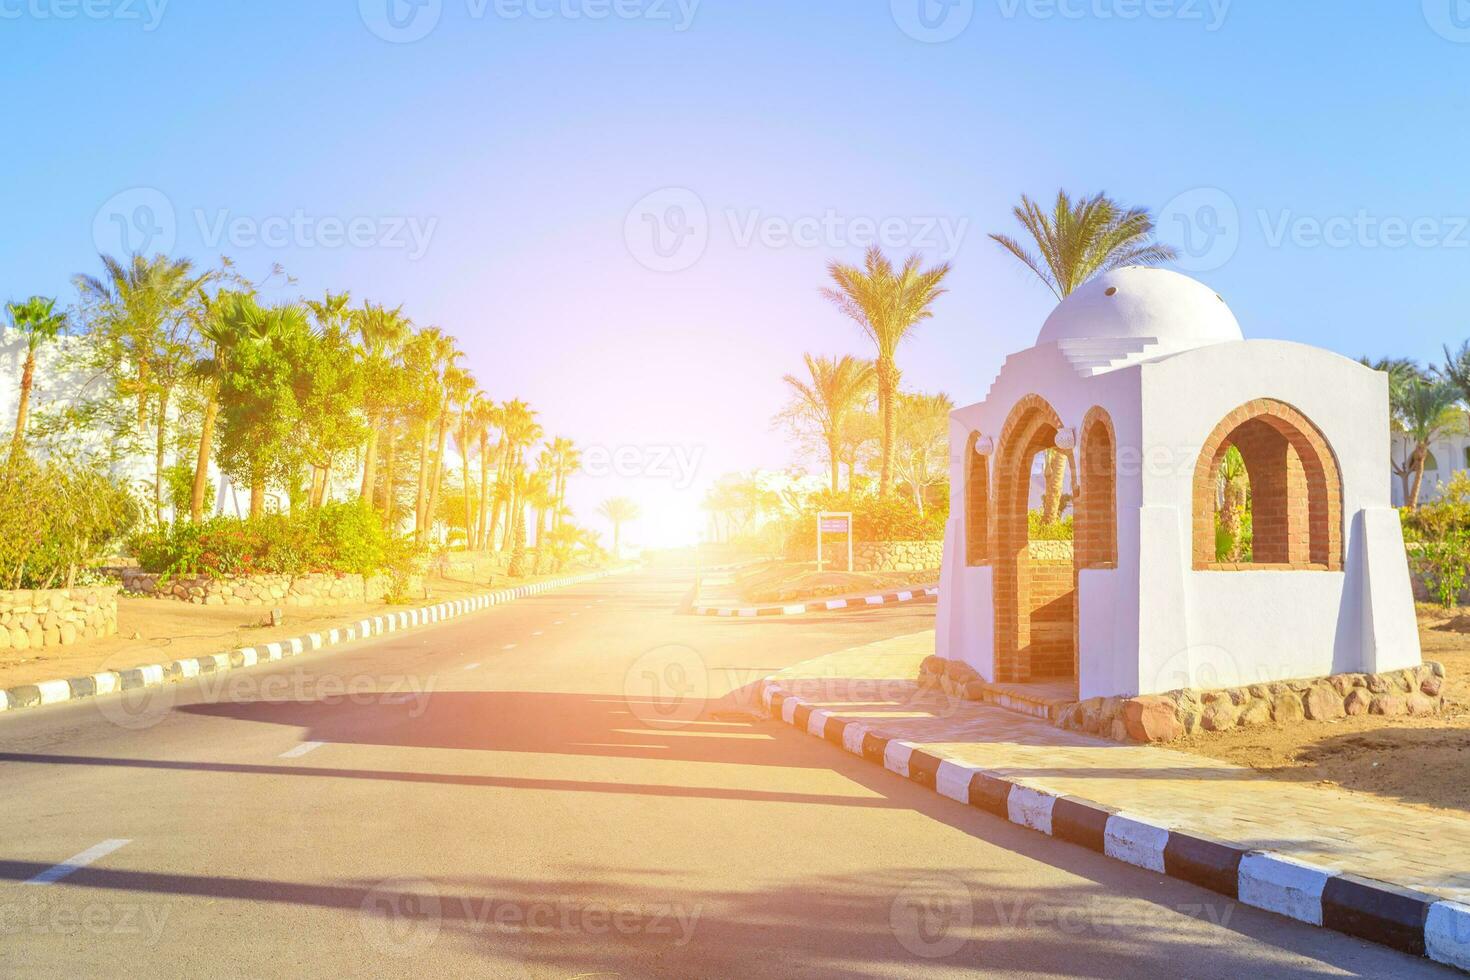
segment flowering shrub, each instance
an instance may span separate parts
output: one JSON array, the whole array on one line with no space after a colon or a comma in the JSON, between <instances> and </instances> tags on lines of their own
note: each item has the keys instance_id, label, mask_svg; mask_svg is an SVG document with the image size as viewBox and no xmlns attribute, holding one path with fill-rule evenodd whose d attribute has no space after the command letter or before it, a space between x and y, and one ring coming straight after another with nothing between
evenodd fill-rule
<instances>
[{"instance_id":1,"label":"flowering shrub","mask_svg":"<svg viewBox=\"0 0 1470 980\"><path fill-rule=\"evenodd\" d=\"M323 572L371 574L384 568L395 556L392 544L376 513L356 502L327 504L298 514L269 514L256 519L219 517L197 524L180 521L139 533L131 541L132 552L145 572L163 573L169 577L203 575L214 577L268 574L296 575Z\"/></svg>"}]
</instances>

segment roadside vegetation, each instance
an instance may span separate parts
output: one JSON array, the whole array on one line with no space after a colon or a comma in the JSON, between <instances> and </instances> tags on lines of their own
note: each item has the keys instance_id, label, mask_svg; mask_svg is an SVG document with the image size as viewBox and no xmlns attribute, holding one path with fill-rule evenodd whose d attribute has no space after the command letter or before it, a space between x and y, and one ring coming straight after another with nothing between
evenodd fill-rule
<instances>
[{"instance_id":1,"label":"roadside vegetation","mask_svg":"<svg viewBox=\"0 0 1470 980\"><path fill-rule=\"evenodd\" d=\"M135 560L146 570L175 575L394 571L451 549L502 556L506 574L524 576L605 560L596 532L575 523L567 504L568 479L581 468L581 453L571 438L545 435L534 409L521 399L494 400L479 387L454 336L436 326L418 325L402 310L328 291L318 298L269 299L289 292L294 282L278 267L257 282L244 277L228 259L207 270L179 257L102 257L98 274L78 274L73 304L42 295L6 305L11 331L23 340L19 397L0 492L0 588L51 587L89 581L103 560ZM216 500L215 471L237 492Z\"/></svg>"}]
</instances>

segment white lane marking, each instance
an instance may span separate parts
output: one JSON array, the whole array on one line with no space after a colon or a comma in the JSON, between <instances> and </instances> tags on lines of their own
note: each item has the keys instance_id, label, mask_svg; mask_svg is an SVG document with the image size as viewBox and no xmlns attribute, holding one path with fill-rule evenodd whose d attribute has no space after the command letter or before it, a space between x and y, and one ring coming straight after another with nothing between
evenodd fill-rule
<instances>
[{"instance_id":1,"label":"white lane marking","mask_svg":"<svg viewBox=\"0 0 1470 980\"><path fill-rule=\"evenodd\" d=\"M321 741L305 741L280 754L279 758L296 758L304 755L322 746L325 743Z\"/></svg>"},{"instance_id":2,"label":"white lane marking","mask_svg":"<svg viewBox=\"0 0 1470 980\"><path fill-rule=\"evenodd\" d=\"M45 870L23 884L29 885L48 885L65 878L71 874L130 843L131 839L108 839L75 855L63 862Z\"/></svg>"},{"instance_id":3,"label":"white lane marking","mask_svg":"<svg viewBox=\"0 0 1470 980\"><path fill-rule=\"evenodd\" d=\"M557 625L557 626L565 624L563 620L558 620L553 622L553 625Z\"/></svg>"},{"instance_id":4,"label":"white lane marking","mask_svg":"<svg viewBox=\"0 0 1470 980\"><path fill-rule=\"evenodd\" d=\"M532 636L539 636L543 635L543 631L533 631Z\"/></svg>"},{"instance_id":5,"label":"white lane marking","mask_svg":"<svg viewBox=\"0 0 1470 980\"><path fill-rule=\"evenodd\" d=\"M516 648L517 644L513 643L508 643L510 644L506 644L501 648L504 650L511 650Z\"/></svg>"},{"instance_id":6,"label":"white lane marking","mask_svg":"<svg viewBox=\"0 0 1470 980\"><path fill-rule=\"evenodd\" d=\"M572 611L569 615L571 617L575 617L580 614L576 611Z\"/></svg>"},{"instance_id":7,"label":"white lane marking","mask_svg":"<svg viewBox=\"0 0 1470 980\"><path fill-rule=\"evenodd\" d=\"M478 662L467 665L464 670L468 671L477 669L482 665Z\"/></svg>"}]
</instances>

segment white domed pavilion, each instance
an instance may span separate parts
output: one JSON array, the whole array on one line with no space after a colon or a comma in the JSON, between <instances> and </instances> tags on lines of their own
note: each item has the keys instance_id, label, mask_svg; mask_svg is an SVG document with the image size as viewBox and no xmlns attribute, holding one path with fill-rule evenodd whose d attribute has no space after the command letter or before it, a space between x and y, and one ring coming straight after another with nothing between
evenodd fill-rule
<instances>
[{"instance_id":1,"label":"white domed pavilion","mask_svg":"<svg viewBox=\"0 0 1470 980\"><path fill-rule=\"evenodd\" d=\"M1034 347L1010 356L984 399L951 414L952 495L937 623L937 654L970 664L991 684L1076 683L1078 697L1149 694L1184 687L1214 688L1354 671L1379 672L1420 664L1420 650L1398 515L1390 503L1387 377L1335 353L1292 342L1246 339L1228 305L1213 289L1175 271L1133 267L1102 274L1071 294L1047 318ZM1028 513L1036 457L1052 446L1069 453L1075 537L1071 551L1029 540ZM1245 462L1253 500L1253 561L1226 565L1215 560L1219 467L1232 444Z\"/></svg>"}]
</instances>

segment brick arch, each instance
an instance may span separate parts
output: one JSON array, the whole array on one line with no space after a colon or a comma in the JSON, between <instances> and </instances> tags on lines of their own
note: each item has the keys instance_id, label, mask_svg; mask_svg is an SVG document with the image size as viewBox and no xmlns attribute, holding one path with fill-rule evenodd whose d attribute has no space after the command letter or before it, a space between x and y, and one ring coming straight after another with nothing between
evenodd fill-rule
<instances>
[{"instance_id":1,"label":"brick arch","mask_svg":"<svg viewBox=\"0 0 1470 980\"><path fill-rule=\"evenodd\" d=\"M996 680L1004 682L1024 682L1033 679L1033 669L1033 570L1029 552L1028 513L1031 470L1036 453L1053 445L1062 423L1055 409L1039 395L1029 394L1018 401L1009 414L996 445L994 469L993 563L994 567L995 662ZM1075 618L1075 573L1069 601Z\"/></svg>"},{"instance_id":2,"label":"brick arch","mask_svg":"<svg viewBox=\"0 0 1470 980\"><path fill-rule=\"evenodd\" d=\"M988 457L979 454L974 450L981 433L973 431L967 440L965 454L965 504L966 564L972 566L984 564L990 558L990 469Z\"/></svg>"},{"instance_id":3,"label":"brick arch","mask_svg":"<svg viewBox=\"0 0 1470 980\"><path fill-rule=\"evenodd\" d=\"M1264 398L1245 403L1222 419L1204 442L1196 463L1193 487L1193 564L1196 569L1241 570L1263 567L1337 571L1342 569L1342 490L1339 464L1322 431L1295 407L1279 400ZM1255 564L1221 565L1215 562L1215 521L1219 469L1231 444L1240 451L1251 486Z\"/></svg>"},{"instance_id":4,"label":"brick arch","mask_svg":"<svg viewBox=\"0 0 1470 980\"><path fill-rule=\"evenodd\" d=\"M1116 495L1117 441L1114 427L1108 412L1100 406L1093 406L1084 417L1079 434L1080 454L1080 491L1074 503L1076 564L1080 568L1114 568L1117 562L1117 512Z\"/></svg>"}]
</instances>

